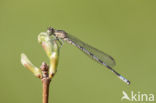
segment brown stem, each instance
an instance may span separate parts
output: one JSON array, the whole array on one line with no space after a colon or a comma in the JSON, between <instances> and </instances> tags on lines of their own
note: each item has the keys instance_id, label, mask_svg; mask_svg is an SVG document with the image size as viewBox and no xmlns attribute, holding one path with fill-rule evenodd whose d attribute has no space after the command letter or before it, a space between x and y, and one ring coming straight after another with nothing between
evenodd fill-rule
<instances>
[{"instance_id":1,"label":"brown stem","mask_svg":"<svg viewBox=\"0 0 156 103\"><path fill-rule=\"evenodd\" d=\"M43 92L42 96L43 102L41 103L48 103L49 89L49 85L51 80L48 78L43 78L42 81L43 88Z\"/></svg>"},{"instance_id":2,"label":"brown stem","mask_svg":"<svg viewBox=\"0 0 156 103\"><path fill-rule=\"evenodd\" d=\"M44 62L43 62L40 68L41 68L42 74L42 79L43 91L42 98L43 96L42 100L43 98L43 103L48 103L49 89L49 85L51 80L52 79L48 77L48 69L49 69L48 65Z\"/></svg>"}]
</instances>

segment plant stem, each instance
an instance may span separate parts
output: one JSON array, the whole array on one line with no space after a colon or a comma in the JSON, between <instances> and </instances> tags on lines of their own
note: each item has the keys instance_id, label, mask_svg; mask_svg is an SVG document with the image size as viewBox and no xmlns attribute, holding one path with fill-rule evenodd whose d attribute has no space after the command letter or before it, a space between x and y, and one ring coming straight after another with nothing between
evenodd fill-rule
<instances>
[{"instance_id":1,"label":"plant stem","mask_svg":"<svg viewBox=\"0 0 156 103\"><path fill-rule=\"evenodd\" d=\"M49 89L49 85L51 80L48 78L43 78L42 81L43 89L42 93L43 92L42 96L43 102L41 103L48 103Z\"/></svg>"},{"instance_id":2,"label":"plant stem","mask_svg":"<svg viewBox=\"0 0 156 103\"><path fill-rule=\"evenodd\" d=\"M49 89L49 85L51 81L51 78L47 77L49 76L48 72L49 68L47 64L44 62L43 62L40 68L41 68L42 74L42 81L43 90L42 93L43 91L42 96L43 101L42 99L43 103L48 103Z\"/></svg>"}]
</instances>

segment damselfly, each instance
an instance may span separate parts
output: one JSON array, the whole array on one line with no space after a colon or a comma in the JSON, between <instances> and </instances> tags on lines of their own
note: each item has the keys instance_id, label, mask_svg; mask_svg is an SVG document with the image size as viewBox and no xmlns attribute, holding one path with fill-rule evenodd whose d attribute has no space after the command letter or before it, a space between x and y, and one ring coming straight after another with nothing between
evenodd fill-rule
<instances>
[{"instance_id":1,"label":"damselfly","mask_svg":"<svg viewBox=\"0 0 156 103\"><path fill-rule=\"evenodd\" d=\"M66 42L71 44L75 46L81 50L83 52L94 60L101 64L105 66L114 73L123 81L128 84L130 84L130 81L125 78L117 72L111 67L114 67L116 65L115 61L112 57L105 53L87 44L83 42L77 38L69 34L62 30L55 30L55 29L50 27L48 30L48 34L51 36L52 34L55 38L56 36L56 39L61 40L59 39L66 41Z\"/></svg>"}]
</instances>

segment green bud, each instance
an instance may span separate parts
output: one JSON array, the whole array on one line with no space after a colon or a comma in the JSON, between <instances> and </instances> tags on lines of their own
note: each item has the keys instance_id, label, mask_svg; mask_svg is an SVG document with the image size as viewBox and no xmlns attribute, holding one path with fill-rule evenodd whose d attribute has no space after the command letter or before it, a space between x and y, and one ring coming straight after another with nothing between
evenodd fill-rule
<instances>
[{"instance_id":1,"label":"green bud","mask_svg":"<svg viewBox=\"0 0 156 103\"><path fill-rule=\"evenodd\" d=\"M36 77L41 78L42 78L41 70L32 64L31 62L23 52L21 55L21 61L22 65L32 72Z\"/></svg>"},{"instance_id":2,"label":"green bud","mask_svg":"<svg viewBox=\"0 0 156 103\"><path fill-rule=\"evenodd\" d=\"M59 54L59 47L56 41L53 41L53 51L49 59L50 59L50 64L49 73L49 77L52 78L52 76L56 73L57 69L58 62Z\"/></svg>"},{"instance_id":3,"label":"green bud","mask_svg":"<svg viewBox=\"0 0 156 103\"><path fill-rule=\"evenodd\" d=\"M48 57L50 57L53 50L53 42L52 41L46 32L43 32L39 34L38 39L39 42L42 46L46 53Z\"/></svg>"},{"instance_id":4,"label":"green bud","mask_svg":"<svg viewBox=\"0 0 156 103\"><path fill-rule=\"evenodd\" d=\"M59 40L55 40L51 38L50 37L48 34L48 32L43 32L39 34L38 39L39 43L41 44L47 55L50 60L49 76L51 79L52 77L56 72L58 62L59 52L59 44L56 42Z\"/></svg>"}]
</instances>

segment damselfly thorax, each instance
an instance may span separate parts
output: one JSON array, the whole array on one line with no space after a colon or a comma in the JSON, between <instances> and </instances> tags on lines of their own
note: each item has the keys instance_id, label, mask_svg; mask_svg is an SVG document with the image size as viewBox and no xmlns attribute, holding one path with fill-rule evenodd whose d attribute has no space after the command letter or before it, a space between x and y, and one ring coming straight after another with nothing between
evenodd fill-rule
<instances>
[{"instance_id":1,"label":"damselfly thorax","mask_svg":"<svg viewBox=\"0 0 156 103\"><path fill-rule=\"evenodd\" d=\"M63 39L67 37L67 33L65 31L61 30L55 30L54 33L55 36L60 39Z\"/></svg>"},{"instance_id":2,"label":"damselfly thorax","mask_svg":"<svg viewBox=\"0 0 156 103\"><path fill-rule=\"evenodd\" d=\"M53 32L52 36L53 34L56 38L61 39L67 42L68 43L72 44L72 45L76 46L76 45L73 41L68 38L68 35L65 31L61 30L53 30L53 28L51 28L52 33Z\"/></svg>"}]
</instances>

